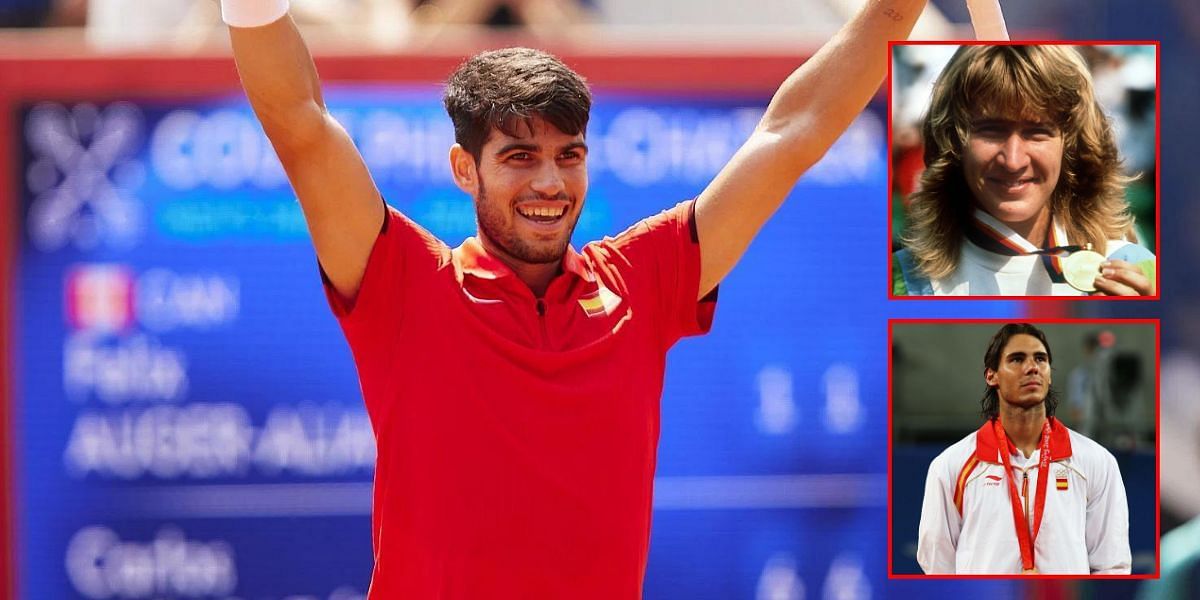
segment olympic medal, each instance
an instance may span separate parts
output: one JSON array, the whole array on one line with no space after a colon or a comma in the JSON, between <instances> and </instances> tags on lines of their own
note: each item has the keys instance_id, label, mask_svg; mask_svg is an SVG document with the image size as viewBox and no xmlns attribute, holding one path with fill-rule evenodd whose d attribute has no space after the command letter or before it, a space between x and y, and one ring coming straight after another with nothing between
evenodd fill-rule
<instances>
[{"instance_id":1,"label":"olympic medal","mask_svg":"<svg viewBox=\"0 0 1200 600\"><path fill-rule=\"evenodd\" d=\"M1062 260L1064 277L1069 285L1078 290L1085 292L1095 292L1094 280L1099 274L1100 264L1106 260L1105 256L1090 250L1083 250L1069 255Z\"/></svg>"}]
</instances>

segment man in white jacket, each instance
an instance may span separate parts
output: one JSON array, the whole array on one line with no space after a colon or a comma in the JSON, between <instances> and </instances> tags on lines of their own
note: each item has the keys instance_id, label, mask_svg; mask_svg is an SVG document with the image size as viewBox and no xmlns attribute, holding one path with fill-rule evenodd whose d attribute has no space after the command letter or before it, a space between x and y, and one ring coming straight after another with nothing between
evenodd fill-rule
<instances>
[{"instance_id":1,"label":"man in white jacket","mask_svg":"<svg viewBox=\"0 0 1200 600\"><path fill-rule=\"evenodd\" d=\"M929 468L920 522L917 558L925 574L1130 574L1131 565L1126 494L1116 460L1104 447L1063 425L1053 417L1058 398L1051 386L1051 350L1044 333L1030 324L1006 324L992 339L984 359L987 390L983 400L984 425L934 458Z\"/></svg>"}]
</instances>

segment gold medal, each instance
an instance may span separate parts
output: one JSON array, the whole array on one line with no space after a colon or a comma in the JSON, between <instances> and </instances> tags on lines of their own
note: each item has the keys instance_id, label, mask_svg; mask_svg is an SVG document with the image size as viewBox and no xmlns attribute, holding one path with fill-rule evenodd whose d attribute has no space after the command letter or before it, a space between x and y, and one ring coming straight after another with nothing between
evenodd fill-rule
<instances>
[{"instance_id":1,"label":"gold medal","mask_svg":"<svg viewBox=\"0 0 1200 600\"><path fill-rule=\"evenodd\" d=\"M1080 291L1087 292L1092 292L1096 291L1094 280L1100 274L1099 267L1106 259L1103 255L1091 250L1091 244L1088 244L1088 249L1072 253L1062 260L1063 275L1069 285Z\"/></svg>"},{"instance_id":2,"label":"gold medal","mask_svg":"<svg viewBox=\"0 0 1200 600\"><path fill-rule=\"evenodd\" d=\"M1032 568L1028 569L1024 569L1021 573L1026 575L1033 574L1038 574L1038 572L1036 568Z\"/></svg>"}]
</instances>

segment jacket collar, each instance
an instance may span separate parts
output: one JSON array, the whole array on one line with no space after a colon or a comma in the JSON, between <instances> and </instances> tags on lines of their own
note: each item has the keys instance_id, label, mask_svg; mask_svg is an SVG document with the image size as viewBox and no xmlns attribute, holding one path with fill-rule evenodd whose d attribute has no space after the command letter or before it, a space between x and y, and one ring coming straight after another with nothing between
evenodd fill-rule
<instances>
[{"instance_id":1,"label":"jacket collar","mask_svg":"<svg viewBox=\"0 0 1200 600\"><path fill-rule=\"evenodd\" d=\"M978 460L991 463L1000 463L999 442L992 425L992 420L987 420L976 433L976 456ZM1049 443L1051 458L1051 462L1061 460L1071 456L1072 452L1068 429L1054 417L1050 417L1050 439ZM1016 452L1010 440L1005 451L1011 453Z\"/></svg>"}]
</instances>

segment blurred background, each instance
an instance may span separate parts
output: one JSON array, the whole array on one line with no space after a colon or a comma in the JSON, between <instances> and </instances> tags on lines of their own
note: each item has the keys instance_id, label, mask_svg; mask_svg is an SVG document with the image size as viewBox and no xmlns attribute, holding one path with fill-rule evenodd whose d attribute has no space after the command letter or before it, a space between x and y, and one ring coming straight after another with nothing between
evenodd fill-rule
<instances>
[{"instance_id":1,"label":"blurred background","mask_svg":"<svg viewBox=\"0 0 1200 600\"><path fill-rule=\"evenodd\" d=\"M1200 124L1194 114L1200 46L1200 8L1191 1L1004 1L1014 39L1161 39L1161 177L1162 301L1061 303L886 301L889 163L884 92L800 184L725 284L713 334L680 343L669 358L646 597L774 600L904 598L922 594L970 594L978 598L1071 598L1194 597L1200 588L1193 565L1200 532L1182 525L1200 513L1200 412L1194 399L1200 384L1196 277L1196 182L1185 164ZM240 91L213 1L13 0L0 5L0 146L0 488L0 598L210 598L351 600L365 596L371 566L369 520L373 447L349 353L322 296L312 252L293 196ZM1162 582L891 581L887 579L887 320L904 317L1162 317ZM453 245L475 231L471 203L451 186L445 164L451 129L441 110L439 83L465 56L485 48L525 43L554 51L591 80L598 98L589 132L592 185L576 241L595 239L698 193L753 127L778 83L835 31L859 3L853 0L735 3L728 0L437 2L295 0L295 11L318 58L331 108L355 138L387 200ZM934 1L915 36L924 39L970 39L962 1Z\"/></svg>"},{"instance_id":2,"label":"blurred background","mask_svg":"<svg viewBox=\"0 0 1200 600\"><path fill-rule=\"evenodd\" d=\"M1036 324L1046 335L1052 355L1052 384L1059 397L1055 416L1068 427L1101 444L1117 458L1128 502L1133 574L1154 574L1157 563L1156 381L1158 332L1153 321L1081 321ZM916 555L921 507L929 463L944 450L981 426L981 399L985 389L983 359L992 338L1003 323L896 322L892 324L892 444L892 558L893 574L921 574Z\"/></svg>"}]
</instances>

